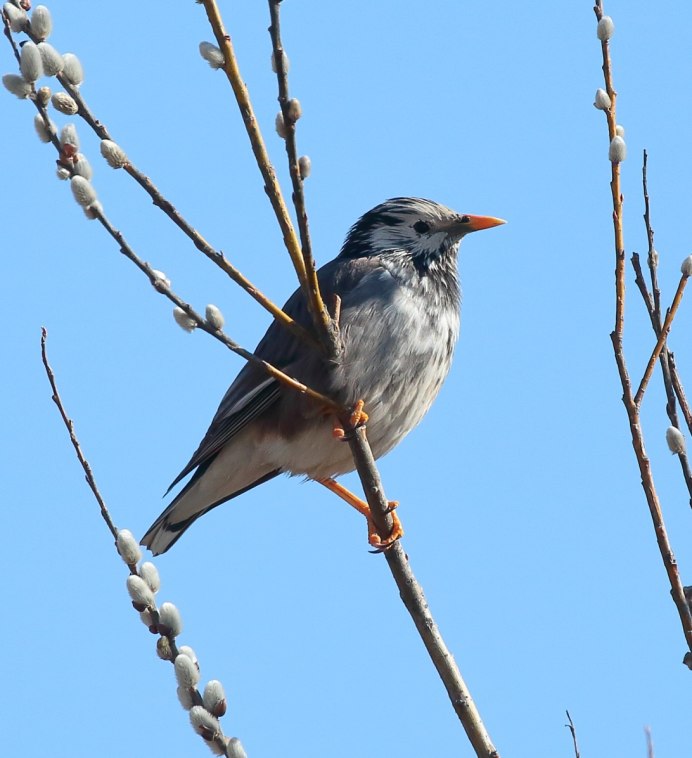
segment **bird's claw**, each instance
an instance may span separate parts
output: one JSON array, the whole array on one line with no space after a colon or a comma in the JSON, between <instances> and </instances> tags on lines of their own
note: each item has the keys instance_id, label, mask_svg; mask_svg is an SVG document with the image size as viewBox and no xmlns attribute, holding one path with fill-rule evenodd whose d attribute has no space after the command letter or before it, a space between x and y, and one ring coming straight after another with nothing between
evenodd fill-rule
<instances>
[{"instance_id":1,"label":"bird's claw","mask_svg":"<svg viewBox=\"0 0 692 758\"><path fill-rule=\"evenodd\" d=\"M357 428L366 424L369 418L368 414L363 410L364 406L364 402L361 398L355 405L348 420L348 425L351 431L346 432L338 420L335 421L332 431L332 436L336 439L342 441L348 441L352 435L352 430Z\"/></svg>"},{"instance_id":2,"label":"bird's claw","mask_svg":"<svg viewBox=\"0 0 692 758\"><path fill-rule=\"evenodd\" d=\"M388 511L391 515L392 519L392 527L388 536L381 538L374 523L371 518L368 518L368 540L370 545L376 549L370 552L377 553L384 552L403 536L404 532L401 522L397 515L393 511L398 505L398 501L390 501Z\"/></svg>"}]
</instances>

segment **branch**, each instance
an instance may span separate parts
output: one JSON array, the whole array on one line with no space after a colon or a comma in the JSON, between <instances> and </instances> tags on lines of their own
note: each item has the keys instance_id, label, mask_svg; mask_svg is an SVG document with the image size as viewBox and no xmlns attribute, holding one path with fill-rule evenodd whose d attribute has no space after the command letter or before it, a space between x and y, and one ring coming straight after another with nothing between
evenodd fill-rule
<instances>
[{"instance_id":1,"label":"branch","mask_svg":"<svg viewBox=\"0 0 692 758\"><path fill-rule=\"evenodd\" d=\"M388 566L399 589L400 595L447 690L450 701L477 755L486 758L500 758L492 742L455 660L446 645L429 607L422 588L414 576L408 557L399 540L384 552ZM365 494L375 522L381 534L387 534L392 528L390 508L371 450L367 442L365 427L358 427L348 437L350 447Z\"/></svg>"},{"instance_id":2,"label":"branch","mask_svg":"<svg viewBox=\"0 0 692 758\"><path fill-rule=\"evenodd\" d=\"M193 728L207 743L214 743L214 753L234 757L243 754L238 738L229 738L224 735L218 720L226 711L226 699L221 683L215 680L206 685L203 696L197 688L199 681L199 665L192 649L185 646L178 648L176 639L182 629L182 622L178 609L171 603L163 603L160 608L156 604L155 596L160 586L158 571L152 562L146 562L137 567L141 557L141 550L129 530L118 530L115 526L97 485L90 466L83 454L71 420L68 416L58 391L54 373L47 357L47 330L42 327L41 346L42 362L52 390L52 399L56 404L90 488L99 505L102 516L115 540L116 549L130 570L127 585L133 607L139 612L140 618L153 634L160 635L156 645L158 657L174 664L178 688L177 693L182 706L189 712Z\"/></svg>"},{"instance_id":3,"label":"branch","mask_svg":"<svg viewBox=\"0 0 692 758\"><path fill-rule=\"evenodd\" d=\"M48 361L46 345L47 339L47 328L41 327L41 353L43 365L52 391L52 399L58 409L69 436L76 455L85 475L86 480L99 506L102 517L115 540L117 540L118 531L113 522L105 502L96 483L91 467L83 453L78 439L74 430L74 423L68 416L63 405L57 386L54 373Z\"/></svg>"},{"instance_id":4,"label":"branch","mask_svg":"<svg viewBox=\"0 0 692 758\"><path fill-rule=\"evenodd\" d=\"M278 98L285 127L284 139L288 158L288 164L293 190L292 196L297 218L309 292L308 302L312 308L313 318L320 320L322 333L326 335L330 357L335 358L341 353L341 345L337 320L330 317L321 296L313 254L304 194L303 179L299 166L299 160L296 142L296 121L290 105L289 96L287 61L281 37L280 18L280 8L281 0L269 0L271 24L269 28L272 43L274 66L276 70L279 94Z\"/></svg>"},{"instance_id":5,"label":"branch","mask_svg":"<svg viewBox=\"0 0 692 758\"><path fill-rule=\"evenodd\" d=\"M620 163L611 159L611 191L613 207L614 237L616 260L616 280L615 285L616 307L615 328L611 335L617 368L623 391L623 403L626 409L633 446L661 557L670 583L672 597L677 609L688 648L692 651L692 614L686 600L676 561L668 537L658 496L655 488L649 460L645 449L639 414L639 406L634 400L631 384L623 351L622 336L624 324L625 275L624 260L624 237L622 221L622 197L620 187ZM616 93L613 86L609 42L607 38L601 42L604 81L611 103L606 112L609 140L611 144L616 134ZM602 0L596 0L594 11L599 23L604 16ZM688 652L683 662L692 669L692 653Z\"/></svg>"},{"instance_id":6,"label":"branch","mask_svg":"<svg viewBox=\"0 0 692 758\"><path fill-rule=\"evenodd\" d=\"M570 714L568 710L566 710L566 715L569 723L566 726L570 731L573 743L575 758L580 758L580 752L578 746L576 731L573 721Z\"/></svg>"},{"instance_id":7,"label":"branch","mask_svg":"<svg viewBox=\"0 0 692 758\"><path fill-rule=\"evenodd\" d=\"M641 402L645 391L652 374L654 366L660 355L666 340L676 313L679 306L689 277L685 274L682 274L671 306L668 310L656 345L650 358L636 394L634 398L634 403L638 406Z\"/></svg>"}]
</instances>

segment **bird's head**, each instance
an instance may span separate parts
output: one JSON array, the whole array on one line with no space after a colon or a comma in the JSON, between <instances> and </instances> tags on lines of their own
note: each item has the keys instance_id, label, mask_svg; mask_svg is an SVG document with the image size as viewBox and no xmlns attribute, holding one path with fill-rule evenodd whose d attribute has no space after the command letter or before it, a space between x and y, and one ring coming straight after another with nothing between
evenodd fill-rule
<instances>
[{"instance_id":1,"label":"bird's head","mask_svg":"<svg viewBox=\"0 0 692 758\"><path fill-rule=\"evenodd\" d=\"M403 261L409 259L419 273L424 275L430 269L455 257L460 241L466 234L506 223L500 218L460 214L442 205L426 199L404 197L387 200L366 213L350 229L340 253L341 257L354 258L378 255Z\"/></svg>"}]
</instances>

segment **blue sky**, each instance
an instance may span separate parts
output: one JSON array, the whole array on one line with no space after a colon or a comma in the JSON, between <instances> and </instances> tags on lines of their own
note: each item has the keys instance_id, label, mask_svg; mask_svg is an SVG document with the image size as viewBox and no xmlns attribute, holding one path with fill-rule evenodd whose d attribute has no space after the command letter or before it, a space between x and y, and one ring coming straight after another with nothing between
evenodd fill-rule
<instances>
[{"instance_id":1,"label":"blue sky","mask_svg":"<svg viewBox=\"0 0 692 758\"><path fill-rule=\"evenodd\" d=\"M645 755L644 726L651 725L658 758L687 752L691 673L680 664L685 648L638 478L609 339L613 321L613 251L605 118L590 105L602 80L592 3L354 3L283 3L292 92L303 104L298 146L314 164L306 189L317 261L331 260L356 217L389 196L427 196L463 212L502 216L508 225L464 240L461 253L462 331L451 376L426 420L380 466L389 497L398 498L411 562L501 755L530 758L573 754L564 711L573 714L583 755ZM5 525L0 538L4 577L5 720L1 744L8 755L134 755L205 755L177 701L172 670L154 656L154 641L131 610L124 586L126 576L68 445L40 365L39 327L49 329L49 351L66 404L116 523L141 535L164 506L161 495L193 451L241 361L203 334L186 335L174 324L169 305L120 254L98 224L86 221L65 184L54 179L54 152L34 136L32 106L2 93L0 111L5 137L2 280L7 360L2 374ZM381 557L368 554L362 519L318 486L280 477L205 517L157 564L164 580L160 598L178 604L186 626L180 642L196 648L204 679L220 678L230 698L225 732L241 738L250 756L464 756L472 754ZM199 59L197 44L212 37L200 5L154 1L117 13L95 3L51 2L56 48L77 53L85 66L84 97L132 159L199 230L275 300L283 301L295 282L225 79ZM688 225L692 152L689 148L692 8L680 3L620 2L606 5L616 24L613 50L619 121L625 126L629 157L623 165L627 251L645 251L641 191L641 150L650 151L649 177L664 303L669 301L690 248ZM141 256L168 274L176 290L197 307L213 301L223 309L229 334L251 348L266 329L268 316L197 252L122 172L113 172L99 159L97 138L77 123L104 210ZM220 4L279 174L286 179L283 147L272 128L277 105L264 4ZM684 583L692 584L690 511L677 460L666 449L664 398L657 378L644 403L645 438ZM632 374L640 375L655 341L630 275L625 344ZM670 339L683 379L692 376L692 310L683 302ZM2 71L15 70L6 42Z\"/></svg>"}]
</instances>

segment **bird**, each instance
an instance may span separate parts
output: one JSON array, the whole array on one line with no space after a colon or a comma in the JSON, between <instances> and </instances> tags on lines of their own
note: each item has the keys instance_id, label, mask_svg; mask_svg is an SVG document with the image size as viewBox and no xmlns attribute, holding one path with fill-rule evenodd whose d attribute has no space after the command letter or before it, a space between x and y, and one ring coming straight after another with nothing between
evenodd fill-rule
<instances>
[{"instance_id":1,"label":"bird","mask_svg":"<svg viewBox=\"0 0 692 758\"><path fill-rule=\"evenodd\" d=\"M466 234L506 223L495 217L461 214L428 199L396 196L367 211L349 230L338 256L316 272L324 302L340 302L339 325L342 350L337 360L331 359L274 320L254 351L256 355L344 407L355 408L357 421L367 420L367 437L375 459L387 454L418 424L430 408L448 374L459 332L461 294L457 263L459 244ZM370 519L366 504L336 482L334 478L356 469L348 445L338 436L338 426L320 404L284 385L252 363L247 363L233 380L196 451L169 488L168 492L191 474L191 478L146 532L140 543L157 555L166 552L199 517L221 504L283 473L303 476L327 486L367 515L370 544L379 548L386 548L403 534L398 518L391 534L381 539ZM313 328L304 293L298 288L282 309L304 328Z\"/></svg>"}]
</instances>

